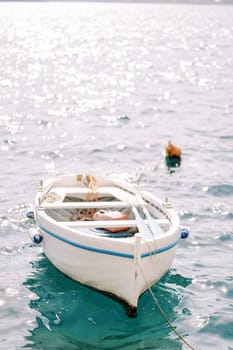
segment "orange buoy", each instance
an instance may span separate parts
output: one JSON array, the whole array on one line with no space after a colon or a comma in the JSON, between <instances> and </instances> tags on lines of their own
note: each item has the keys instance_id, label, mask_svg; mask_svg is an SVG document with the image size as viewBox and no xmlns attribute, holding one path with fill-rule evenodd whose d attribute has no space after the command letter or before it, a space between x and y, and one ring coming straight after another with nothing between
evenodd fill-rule
<instances>
[{"instance_id":1,"label":"orange buoy","mask_svg":"<svg viewBox=\"0 0 233 350\"><path fill-rule=\"evenodd\" d=\"M172 157L174 156L181 157L181 153L182 153L181 149L171 143L171 142L169 139L168 146L166 148L166 156Z\"/></svg>"},{"instance_id":2,"label":"orange buoy","mask_svg":"<svg viewBox=\"0 0 233 350\"><path fill-rule=\"evenodd\" d=\"M169 169L179 167L181 163L181 153L182 153L181 149L171 143L170 139L166 148L166 154L165 158L166 164Z\"/></svg>"}]
</instances>

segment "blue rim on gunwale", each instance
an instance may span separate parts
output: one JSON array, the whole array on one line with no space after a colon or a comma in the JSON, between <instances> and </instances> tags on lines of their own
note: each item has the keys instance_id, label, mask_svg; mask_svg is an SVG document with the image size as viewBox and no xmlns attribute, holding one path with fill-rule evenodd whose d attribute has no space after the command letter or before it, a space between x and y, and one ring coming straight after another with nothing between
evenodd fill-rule
<instances>
[{"instance_id":1,"label":"blue rim on gunwale","mask_svg":"<svg viewBox=\"0 0 233 350\"><path fill-rule=\"evenodd\" d=\"M134 255L132 254L128 254L114 251L101 249L88 246L84 245L74 242L55 233L50 231L39 225L38 225L42 231L55 238L64 242L65 243L78 248L81 249L89 251L98 253L103 254L121 257L130 259L134 259ZM141 254L141 258L145 258L150 256L153 255L162 253L171 249L176 246L179 242L180 240L180 236L177 240L161 248L145 253Z\"/></svg>"}]
</instances>

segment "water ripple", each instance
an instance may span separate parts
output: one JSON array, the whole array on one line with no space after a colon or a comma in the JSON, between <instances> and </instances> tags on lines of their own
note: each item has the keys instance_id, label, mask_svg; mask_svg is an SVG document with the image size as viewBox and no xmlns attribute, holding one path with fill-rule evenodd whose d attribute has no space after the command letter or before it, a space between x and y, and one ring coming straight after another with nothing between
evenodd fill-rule
<instances>
[{"instance_id":1,"label":"water ripple","mask_svg":"<svg viewBox=\"0 0 233 350\"><path fill-rule=\"evenodd\" d=\"M227 184L222 184L218 185L215 185L209 186L207 192L214 196L221 197L229 196L233 195L233 185Z\"/></svg>"},{"instance_id":2,"label":"water ripple","mask_svg":"<svg viewBox=\"0 0 233 350\"><path fill-rule=\"evenodd\" d=\"M190 238L180 244L173 267L160 283L152 287L153 291L175 326L200 349L228 349L232 341L232 225L232 126L232 87L233 7L220 5L204 6L157 4L95 3L85 1L62 4L49 2L0 3L0 62L1 66L0 89L0 156L1 160L0 187L0 264L1 347L5 350L26 347L30 349L50 348L73 350L108 349L167 349L179 350L183 347L168 327L148 293L141 296L139 318L128 321L121 306L105 297L69 280L52 267L39 248L30 243L27 233L32 224L25 216L33 200L39 179L55 174L87 172L126 174L130 178L141 179L142 185L162 198L168 195L179 212L182 226L190 228ZM169 139L182 148L182 166L171 174L166 168L163 151Z\"/></svg>"}]
</instances>

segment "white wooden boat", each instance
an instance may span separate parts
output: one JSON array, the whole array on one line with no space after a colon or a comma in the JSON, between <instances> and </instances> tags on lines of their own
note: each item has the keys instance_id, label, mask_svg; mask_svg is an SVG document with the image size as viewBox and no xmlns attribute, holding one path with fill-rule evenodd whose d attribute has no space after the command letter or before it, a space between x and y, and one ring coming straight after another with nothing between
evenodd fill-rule
<instances>
[{"instance_id":1,"label":"white wooden boat","mask_svg":"<svg viewBox=\"0 0 233 350\"><path fill-rule=\"evenodd\" d=\"M96 177L89 175L67 175L48 179L41 183L35 198L34 213L35 221L40 233L34 237L41 242L45 254L55 267L71 278L83 284L108 294L122 301L127 307L128 316L134 317L137 313L138 300L141 294L160 279L169 269L173 261L177 245L180 239L179 224L179 218L169 201L162 201L140 187L117 179ZM101 214L110 214L110 219L101 219ZM120 215L116 217L110 213L116 213Z\"/></svg>"}]
</instances>

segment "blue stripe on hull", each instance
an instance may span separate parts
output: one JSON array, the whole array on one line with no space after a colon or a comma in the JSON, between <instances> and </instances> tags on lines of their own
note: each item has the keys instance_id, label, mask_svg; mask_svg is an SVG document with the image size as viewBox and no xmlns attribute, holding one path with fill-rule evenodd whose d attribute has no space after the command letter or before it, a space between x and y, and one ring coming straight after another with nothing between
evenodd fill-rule
<instances>
[{"instance_id":1,"label":"blue stripe on hull","mask_svg":"<svg viewBox=\"0 0 233 350\"><path fill-rule=\"evenodd\" d=\"M100 249L101 248L96 248L84 245L74 242L59 235L48 230L41 226L39 226L41 230L48 234L49 235L65 243L78 248L81 249L89 251L98 253L103 254L121 257L130 259L134 259L134 255L132 254L123 253L115 251ZM171 243L170 244L155 250L144 253L141 256L141 258L149 257L149 256L162 253L171 249L177 245L180 239L180 238L175 241Z\"/></svg>"}]
</instances>

